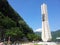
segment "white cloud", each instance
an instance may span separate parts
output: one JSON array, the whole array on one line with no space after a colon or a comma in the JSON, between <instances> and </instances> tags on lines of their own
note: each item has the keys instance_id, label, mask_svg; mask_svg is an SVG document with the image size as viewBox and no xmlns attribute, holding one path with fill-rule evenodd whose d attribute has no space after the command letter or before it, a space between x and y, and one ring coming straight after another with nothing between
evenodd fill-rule
<instances>
[{"instance_id":1,"label":"white cloud","mask_svg":"<svg viewBox=\"0 0 60 45\"><path fill-rule=\"evenodd\" d=\"M39 28L34 31L35 32L41 32L42 30L42 28Z\"/></svg>"}]
</instances>

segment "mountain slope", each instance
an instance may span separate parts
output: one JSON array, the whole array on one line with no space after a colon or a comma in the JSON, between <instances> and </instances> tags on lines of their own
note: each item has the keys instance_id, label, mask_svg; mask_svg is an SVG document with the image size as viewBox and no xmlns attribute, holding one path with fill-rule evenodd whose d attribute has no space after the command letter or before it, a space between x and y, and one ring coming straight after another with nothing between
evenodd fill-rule
<instances>
[{"instance_id":1,"label":"mountain slope","mask_svg":"<svg viewBox=\"0 0 60 45\"><path fill-rule=\"evenodd\" d=\"M24 37L28 39L27 36L27 34L34 34L33 30L31 29L21 16L10 6L7 0L0 0L0 37L1 39L5 38L7 41L9 38L9 37L13 40L20 40L24 38Z\"/></svg>"},{"instance_id":2,"label":"mountain slope","mask_svg":"<svg viewBox=\"0 0 60 45\"><path fill-rule=\"evenodd\" d=\"M56 30L58 31L53 31L51 32L52 36L52 41L56 41L56 38L59 37L60 37L60 30ZM41 32L35 32L35 34L39 35L40 36L41 36Z\"/></svg>"},{"instance_id":3,"label":"mountain slope","mask_svg":"<svg viewBox=\"0 0 60 45\"><path fill-rule=\"evenodd\" d=\"M56 41L56 38L59 37L60 37L60 30L58 30L53 32L52 33L52 38L53 36L52 40L55 41Z\"/></svg>"}]
</instances>

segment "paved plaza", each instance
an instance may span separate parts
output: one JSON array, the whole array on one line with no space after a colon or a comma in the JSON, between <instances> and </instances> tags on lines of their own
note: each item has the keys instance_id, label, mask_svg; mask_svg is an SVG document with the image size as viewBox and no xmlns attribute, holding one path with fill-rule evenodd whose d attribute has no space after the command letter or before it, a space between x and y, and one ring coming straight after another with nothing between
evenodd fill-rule
<instances>
[{"instance_id":1,"label":"paved plaza","mask_svg":"<svg viewBox=\"0 0 60 45\"><path fill-rule=\"evenodd\" d=\"M37 42L31 43L33 42L30 42L26 43L21 43L17 44L19 43L13 44L10 45L60 45L60 42ZM11 44L6 44L9 45Z\"/></svg>"}]
</instances>

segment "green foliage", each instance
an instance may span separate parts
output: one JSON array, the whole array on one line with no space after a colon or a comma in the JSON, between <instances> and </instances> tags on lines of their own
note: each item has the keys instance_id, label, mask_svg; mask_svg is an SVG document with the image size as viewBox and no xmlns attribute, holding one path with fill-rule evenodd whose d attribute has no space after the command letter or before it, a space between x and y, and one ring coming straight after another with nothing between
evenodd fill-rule
<instances>
[{"instance_id":1,"label":"green foliage","mask_svg":"<svg viewBox=\"0 0 60 45\"><path fill-rule=\"evenodd\" d=\"M60 30L59 30L52 32L52 41L56 41L56 38L59 37L60 37Z\"/></svg>"},{"instance_id":2,"label":"green foliage","mask_svg":"<svg viewBox=\"0 0 60 45\"><path fill-rule=\"evenodd\" d=\"M27 34L28 39L31 41L34 40L32 41L37 41L41 39L40 36L39 36L35 34Z\"/></svg>"},{"instance_id":3,"label":"green foliage","mask_svg":"<svg viewBox=\"0 0 60 45\"><path fill-rule=\"evenodd\" d=\"M44 45L42 44L33 44L36 45Z\"/></svg>"},{"instance_id":4,"label":"green foliage","mask_svg":"<svg viewBox=\"0 0 60 45\"><path fill-rule=\"evenodd\" d=\"M30 28L20 15L10 6L7 0L0 0L0 35L1 33L0 37L2 38L6 38L8 41L8 37L12 38L10 39L16 41L16 40L20 40L21 42L21 38L22 40L24 36L25 37L30 41L34 40L38 40L39 38L40 37L35 34L34 33L32 29L33 28Z\"/></svg>"},{"instance_id":5,"label":"green foliage","mask_svg":"<svg viewBox=\"0 0 60 45\"><path fill-rule=\"evenodd\" d=\"M0 24L6 28L16 27L16 23L12 20L7 17L0 20L1 21ZM3 20L4 20L4 21L3 22Z\"/></svg>"},{"instance_id":6,"label":"green foliage","mask_svg":"<svg viewBox=\"0 0 60 45\"><path fill-rule=\"evenodd\" d=\"M17 27L13 27L15 28L7 29L5 34L6 34L7 37L11 36L10 37L16 36L19 37L17 36L22 37L23 35L24 34L20 31L22 30Z\"/></svg>"}]
</instances>

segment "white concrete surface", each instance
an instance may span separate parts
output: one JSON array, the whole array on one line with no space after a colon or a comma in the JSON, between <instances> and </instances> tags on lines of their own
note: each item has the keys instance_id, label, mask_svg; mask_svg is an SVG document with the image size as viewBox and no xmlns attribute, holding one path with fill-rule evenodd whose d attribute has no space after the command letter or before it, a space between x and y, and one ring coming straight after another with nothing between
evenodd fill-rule
<instances>
[{"instance_id":1,"label":"white concrete surface","mask_svg":"<svg viewBox=\"0 0 60 45\"><path fill-rule=\"evenodd\" d=\"M39 42L36 44L47 45L59 45L55 42Z\"/></svg>"}]
</instances>

